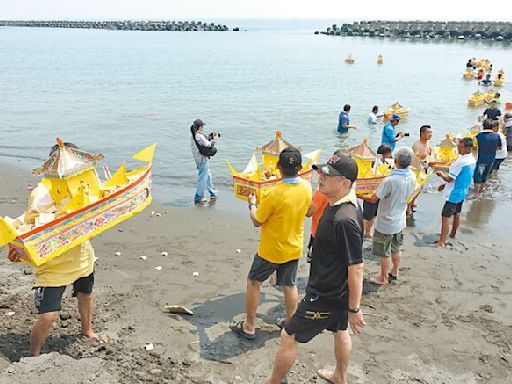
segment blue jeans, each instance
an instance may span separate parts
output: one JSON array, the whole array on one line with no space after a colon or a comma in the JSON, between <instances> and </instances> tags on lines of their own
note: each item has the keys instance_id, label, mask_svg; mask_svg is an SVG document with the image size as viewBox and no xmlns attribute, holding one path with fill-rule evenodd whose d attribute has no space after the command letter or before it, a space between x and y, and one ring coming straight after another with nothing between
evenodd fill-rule
<instances>
[{"instance_id":1,"label":"blue jeans","mask_svg":"<svg viewBox=\"0 0 512 384\"><path fill-rule=\"evenodd\" d=\"M205 189L207 189L211 197L215 197L217 192L216 193L215 187L213 181L211 172L209 168L209 163L207 159L203 159L197 167L198 173L197 187L194 199L196 202L204 198L204 193Z\"/></svg>"}]
</instances>

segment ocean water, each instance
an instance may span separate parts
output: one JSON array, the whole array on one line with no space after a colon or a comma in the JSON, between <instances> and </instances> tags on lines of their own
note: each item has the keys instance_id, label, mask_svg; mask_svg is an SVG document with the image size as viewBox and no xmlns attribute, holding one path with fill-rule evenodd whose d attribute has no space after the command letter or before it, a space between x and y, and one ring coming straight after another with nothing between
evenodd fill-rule
<instances>
[{"instance_id":1,"label":"ocean water","mask_svg":"<svg viewBox=\"0 0 512 384\"><path fill-rule=\"evenodd\" d=\"M401 144L410 145L417 137L420 124L431 124L434 130L433 143L439 143L447 132L462 133L475 123L483 108L471 109L467 107L467 97L478 88L476 83L461 80L468 57L489 58L496 69L504 68L508 82L499 90L503 101L512 101L512 51L509 45L487 42L402 40L314 35L314 30L324 30L332 21L274 20L232 20L223 22L241 28L241 32L215 32L195 33L9 28L0 28L0 161L19 164L28 170L39 165L58 136L89 151L104 153L111 170L144 146L157 141L158 147L154 167L154 183L167 203L191 202L196 175L195 165L191 156L189 126L195 118L201 118L207 123L207 131L220 131L219 151L211 163L215 179L221 190L230 188L230 176L226 160L243 170L254 148L272 139L276 130L282 131L285 139L307 151L322 147L324 159L338 147L357 145L366 137L374 147L379 144L382 125L370 127L365 123L371 107L376 103L383 110L396 101L411 109L409 119L398 126L412 135ZM335 132L339 111L345 103L352 104L351 122L359 127L346 138L339 138ZM503 164L503 191L510 191L510 163ZM344 57L351 52L357 60L354 65L344 64ZM384 65L376 65L376 56L384 55Z\"/></svg>"}]
</instances>

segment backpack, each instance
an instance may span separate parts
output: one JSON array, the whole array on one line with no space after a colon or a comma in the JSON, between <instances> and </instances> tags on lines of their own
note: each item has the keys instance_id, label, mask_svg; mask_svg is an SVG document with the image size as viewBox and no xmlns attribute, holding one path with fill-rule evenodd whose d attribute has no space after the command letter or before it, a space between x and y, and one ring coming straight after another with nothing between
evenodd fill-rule
<instances>
[{"instance_id":1,"label":"backpack","mask_svg":"<svg viewBox=\"0 0 512 384\"><path fill-rule=\"evenodd\" d=\"M213 156L217 153L217 149L212 142L211 147L207 147L200 144L198 142L194 134L192 136L195 143L197 147L200 154L209 158Z\"/></svg>"}]
</instances>

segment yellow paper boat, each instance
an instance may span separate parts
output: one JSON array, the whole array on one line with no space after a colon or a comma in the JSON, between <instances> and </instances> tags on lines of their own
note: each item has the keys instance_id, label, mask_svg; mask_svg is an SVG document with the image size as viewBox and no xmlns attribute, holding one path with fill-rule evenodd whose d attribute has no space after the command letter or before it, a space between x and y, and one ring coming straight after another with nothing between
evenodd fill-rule
<instances>
[{"instance_id":1,"label":"yellow paper boat","mask_svg":"<svg viewBox=\"0 0 512 384\"><path fill-rule=\"evenodd\" d=\"M502 87L504 83L505 79L504 73L500 72L495 78L493 83L495 87Z\"/></svg>"},{"instance_id":2,"label":"yellow paper boat","mask_svg":"<svg viewBox=\"0 0 512 384\"><path fill-rule=\"evenodd\" d=\"M402 106L397 102L396 101L388 110L384 112L384 118L385 120L389 120L393 114L395 114L399 115L401 119L409 118L408 117L408 116L410 109L406 108Z\"/></svg>"},{"instance_id":3,"label":"yellow paper boat","mask_svg":"<svg viewBox=\"0 0 512 384\"><path fill-rule=\"evenodd\" d=\"M356 191L356 195L360 196L374 193L378 187L392 171L392 167L388 163L379 166L374 169L373 164L377 158L377 154L369 147L367 139L364 139L360 145L351 148L347 150L347 154L351 156L356 162L358 166L358 175L355 187ZM411 201L420 193L431 172L427 172L419 161L415 161L410 170L416 175L416 183L415 188L409 199Z\"/></svg>"},{"instance_id":4,"label":"yellow paper boat","mask_svg":"<svg viewBox=\"0 0 512 384\"><path fill-rule=\"evenodd\" d=\"M445 138L441 141L439 145L433 148L432 154L429 158L428 161L431 166L436 172L439 171L446 173L448 173L448 168L458 156L457 145L456 141L452 134L448 133Z\"/></svg>"},{"instance_id":5,"label":"yellow paper boat","mask_svg":"<svg viewBox=\"0 0 512 384\"><path fill-rule=\"evenodd\" d=\"M464 72L463 77L466 80L470 80L474 79L474 73L472 69L469 69Z\"/></svg>"},{"instance_id":6,"label":"yellow paper boat","mask_svg":"<svg viewBox=\"0 0 512 384\"><path fill-rule=\"evenodd\" d=\"M355 60L353 56L351 55L353 54L349 54L345 59L345 63L352 64L356 63L355 62Z\"/></svg>"},{"instance_id":7,"label":"yellow paper boat","mask_svg":"<svg viewBox=\"0 0 512 384\"><path fill-rule=\"evenodd\" d=\"M58 211L53 213L36 213L36 224L27 231L27 224L23 229L14 227L15 220L0 217L0 246L8 245L17 251L18 258L25 262L38 266L43 264L110 228L115 226L140 212L151 203L151 184L152 160L156 144L151 145L133 156L133 158L146 163L146 165L128 173L124 164L105 183L101 182L96 173L96 161L102 159L103 155L92 155L67 146L58 138L58 148L42 166L34 171L35 174L45 174L39 185L45 187ZM43 216L53 218L48 221L42 221ZM37 218L41 220L38 226Z\"/></svg>"},{"instance_id":8,"label":"yellow paper boat","mask_svg":"<svg viewBox=\"0 0 512 384\"><path fill-rule=\"evenodd\" d=\"M236 198L246 201L251 193L256 195L259 202L263 192L277 184L282 180L277 164L280 152L284 149L292 145L283 139L280 131L275 132L275 139L262 146L257 147L243 172L239 172L231 165L229 161L227 162L233 177L234 189ZM312 165L318 162L321 149L318 149L310 153L303 154L303 166L299 173L301 178L311 183L313 171ZM257 159L261 155L261 160Z\"/></svg>"},{"instance_id":9,"label":"yellow paper boat","mask_svg":"<svg viewBox=\"0 0 512 384\"><path fill-rule=\"evenodd\" d=\"M377 64L383 64L384 60L384 57L382 55L378 55L377 60Z\"/></svg>"},{"instance_id":10,"label":"yellow paper boat","mask_svg":"<svg viewBox=\"0 0 512 384\"><path fill-rule=\"evenodd\" d=\"M493 89L489 89L487 92L483 93L479 91L476 92L471 95L468 100L468 106L473 107L477 107L489 102L493 99L495 95L495 91Z\"/></svg>"}]
</instances>

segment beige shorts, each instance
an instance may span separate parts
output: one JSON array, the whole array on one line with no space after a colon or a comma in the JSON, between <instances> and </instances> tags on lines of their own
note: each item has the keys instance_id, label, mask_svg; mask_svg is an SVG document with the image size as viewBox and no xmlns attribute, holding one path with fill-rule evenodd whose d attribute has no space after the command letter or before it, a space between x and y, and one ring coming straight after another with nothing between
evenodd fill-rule
<instances>
[{"instance_id":1,"label":"beige shorts","mask_svg":"<svg viewBox=\"0 0 512 384\"><path fill-rule=\"evenodd\" d=\"M390 257L392 254L400 252L401 248L403 244L403 235L402 231L396 234L383 234L375 230L373 236L373 244L372 251L373 255L381 257Z\"/></svg>"}]
</instances>

